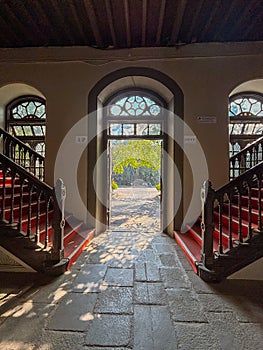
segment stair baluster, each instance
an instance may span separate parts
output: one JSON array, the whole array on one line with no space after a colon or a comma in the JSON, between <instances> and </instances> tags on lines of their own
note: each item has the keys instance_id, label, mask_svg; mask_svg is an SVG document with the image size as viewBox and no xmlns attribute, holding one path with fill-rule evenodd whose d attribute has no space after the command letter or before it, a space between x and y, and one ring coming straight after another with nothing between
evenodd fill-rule
<instances>
[{"instance_id":1,"label":"stair baluster","mask_svg":"<svg viewBox=\"0 0 263 350\"><path fill-rule=\"evenodd\" d=\"M207 269L211 269L213 265L214 258L213 253L213 235L214 229L213 218L214 196L214 191L212 188L210 181L205 181L202 188L201 192L202 208L202 221L201 225L202 233L202 242L201 259L203 264Z\"/></svg>"},{"instance_id":2,"label":"stair baluster","mask_svg":"<svg viewBox=\"0 0 263 350\"><path fill-rule=\"evenodd\" d=\"M19 232L22 231L22 225L23 209L23 190L24 182L24 178L20 178L19 182L20 188L20 193L19 210L19 215L18 230Z\"/></svg>"},{"instance_id":3,"label":"stair baluster","mask_svg":"<svg viewBox=\"0 0 263 350\"><path fill-rule=\"evenodd\" d=\"M28 215L27 232L27 236L30 237L31 235L31 225L32 209L32 197L33 185L31 184L29 184L29 189L28 206Z\"/></svg>"},{"instance_id":4,"label":"stair baluster","mask_svg":"<svg viewBox=\"0 0 263 350\"><path fill-rule=\"evenodd\" d=\"M223 207L222 209L223 205L223 199L221 196L219 199L219 244L218 248L219 254L223 254L223 243L222 238L223 240L222 231L222 217Z\"/></svg>"},{"instance_id":5,"label":"stair baluster","mask_svg":"<svg viewBox=\"0 0 263 350\"><path fill-rule=\"evenodd\" d=\"M11 206L10 213L9 224L12 224L14 220L14 193L15 181L16 173L13 171L11 171Z\"/></svg>"},{"instance_id":6,"label":"stair baluster","mask_svg":"<svg viewBox=\"0 0 263 350\"><path fill-rule=\"evenodd\" d=\"M242 196L241 189L238 189L238 241L239 243L243 243L243 239L242 226Z\"/></svg>"},{"instance_id":7,"label":"stair baluster","mask_svg":"<svg viewBox=\"0 0 263 350\"><path fill-rule=\"evenodd\" d=\"M233 201L233 193L231 190L230 193L228 195L228 202L229 206L228 215L229 215L228 230L228 247L229 251L231 248L232 250L233 244L232 238L233 240L232 233L232 215L233 207L232 209Z\"/></svg>"},{"instance_id":8,"label":"stair baluster","mask_svg":"<svg viewBox=\"0 0 263 350\"><path fill-rule=\"evenodd\" d=\"M49 211L50 201L50 197L46 197L45 202L45 210L46 208L45 217L45 233L44 248L46 249L48 247L49 239Z\"/></svg>"},{"instance_id":9,"label":"stair baluster","mask_svg":"<svg viewBox=\"0 0 263 350\"><path fill-rule=\"evenodd\" d=\"M252 190L251 192L251 187L248 181L247 185L248 197L248 238L251 239L252 239L252 209L251 194Z\"/></svg>"},{"instance_id":10,"label":"stair baluster","mask_svg":"<svg viewBox=\"0 0 263 350\"><path fill-rule=\"evenodd\" d=\"M2 203L1 218L1 222L5 222L5 217L6 201L6 172L7 170L5 165L3 163L2 166L3 181L2 194Z\"/></svg>"},{"instance_id":11,"label":"stair baluster","mask_svg":"<svg viewBox=\"0 0 263 350\"><path fill-rule=\"evenodd\" d=\"M35 242L38 244L40 241L40 211L41 205L40 207L41 202L41 199L42 191L38 191L37 194L37 201L36 218L36 227Z\"/></svg>"},{"instance_id":12,"label":"stair baluster","mask_svg":"<svg viewBox=\"0 0 263 350\"><path fill-rule=\"evenodd\" d=\"M54 250L53 254L55 259L60 260L64 258L64 243L63 236L64 238L65 218L65 206L66 192L66 188L64 184L62 179L58 178L56 182L55 188L55 192L56 196L54 203L54 226L53 224L54 232L54 239L53 246Z\"/></svg>"},{"instance_id":13,"label":"stair baluster","mask_svg":"<svg viewBox=\"0 0 263 350\"><path fill-rule=\"evenodd\" d=\"M258 174L257 179L258 179L257 183L258 183L258 215L258 231L261 232L262 232L262 192L261 194L262 186L262 174Z\"/></svg>"}]
</instances>

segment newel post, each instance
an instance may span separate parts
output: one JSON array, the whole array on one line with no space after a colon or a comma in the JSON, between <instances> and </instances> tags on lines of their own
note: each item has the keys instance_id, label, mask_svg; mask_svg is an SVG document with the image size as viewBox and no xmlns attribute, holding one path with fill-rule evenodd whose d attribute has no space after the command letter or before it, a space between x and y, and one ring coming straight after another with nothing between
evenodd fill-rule
<instances>
[{"instance_id":1,"label":"newel post","mask_svg":"<svg viewBox=\"0 0 263 350\"><path fill-rule=\"evenodd\" d=\"M214 260L213 255L213 241L214 227L213 220L214 194L215 192L211 185L211 181L204 181L201 191L202 213L202 221L201 225L202 235L202 243L201 260L205 268L212 269Z\"/></svg>"},{"instance_id":2,"label":"newel post","mask_svg":"<svg viewBox=\"0 0 263 350\"><path fill-rule=\"evenodd\" d=\"M57 179L56 184L54 190L55 194L54 203L54 212L53 227L54 231L53 250L53 259L59 261L64 258L64 237L65 215L64 217L65 208L66 188L62 179L61 178Z\"/></svg>"}]
</instances>

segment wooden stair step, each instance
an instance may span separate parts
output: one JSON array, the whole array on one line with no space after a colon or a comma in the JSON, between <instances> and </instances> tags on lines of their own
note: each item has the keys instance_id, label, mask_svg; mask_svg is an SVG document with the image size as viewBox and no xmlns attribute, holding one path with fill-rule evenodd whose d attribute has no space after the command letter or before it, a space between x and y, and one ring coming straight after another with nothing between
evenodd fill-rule
<instances>
[{"instance_id":1,"label":"wooden stair step","mask_svg":"<svg viewBox=\"0 0 263 350\"><path fill-rule=\"evenodd\" d=\"M180 246L184 253L187 259L191 265L196 274L197 273L197 269L196 262L197 264L200 260L200 255L201 247L193 237L191 233L188 231L185 233L183 233L175 231L174 233L174 237L178 245Z\"/></svg>"},{"instance_id":2,"label":"wooden stair step","mask_svg":"<svg viewBox=\"0 0 263 350\"><path fill-rule=\"evenodd\" d=\"M252 209L251 214L251 219L253 223L257 224L258 218L258 209ZM242 218L245 218L243 219L248 220L249 211L247 207L243 206L242 209ZM239 209L237 205L233 204L232 207L232 214L234 217L238 217L238 213ZM229 205L226 203L225 202L223 209L223 214L228 215Z\"/></svg>"},{"instance_id":3,"label":"wooden stair step","mask_svg":"<svg viewBox=\"0 0 263 350\"><path fill-rule=\"evenodd\" d=\"M90 242L94 236L95 232L95 229L88 229L77 233L76 231L73 232L75 233L70 235L70 238L67 242L64 247L64 257L69 259L69 262L67 266L68 270L76 260L81 253Z\"/></svg>"}]
</instances>

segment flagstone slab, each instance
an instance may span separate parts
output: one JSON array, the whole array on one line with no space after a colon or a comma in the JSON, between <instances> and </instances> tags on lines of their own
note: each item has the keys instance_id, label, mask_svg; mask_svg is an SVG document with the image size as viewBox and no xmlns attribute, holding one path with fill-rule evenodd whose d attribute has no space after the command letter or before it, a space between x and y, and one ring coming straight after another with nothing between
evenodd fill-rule
<instances>
[{"instance_id":1,"label":"flagstone slab","mask_svg":"<svg viewBox=\"0 0 263 350\"><path fill-rule=\"evenodd\" d=\"M132 287L133 285L133 277L134 273L133 269L119 268L111 268L109 267L105 276L104 283L105 285L109 286L113 286Z\"/></svg>"},{"instance_id":2,"label":"flagstone slab","mask_svg":"<svg viewBox=\"0 0 263 350\"><path fill-rule=\"evenodd\" d=\"M99 346L108 346L115 347L128 346L131 340L131 320L130 316L124 315L115 315L97 314L90 324L88 330L86 338L86 345Z\"/></svg>"},{"instance_id":3,"label":"flagstone slab","mask_svg":"<svg viewBox=\"0 0 263 350\"><path fill-rule=\"evenodd\" d=\"M95 305L97 299L97 295L93 293L87 294L70 293L65 296L52 316L48 324L47 329L53 330L72 331L85 331L87 328L89 323L94 317L93 313Z\"/></svg>"},{"instance_id":4,"label":"flagstone slab","mask_svg":"<svg viewBox=\"0 0 263 350\"><path fill-rule=\"evenodd\" d=\"M74 292L85 293L100 292L103 279L106 273L107 268L105 265L97 264L86 264L85 269L82 269L78 274L73 284L73 290Z\"/></svg>"},{"instance_id":5,"label":"flagstone slab","mask_svg":"<svg viewBox=\"0 0 263 350\"><path fill-rule=\"evenodd\" d=\"M109 287L99 295L94 311L96 313L121 314L133 314L133 288L127 287Z\"/></svg>"}]
</instances>

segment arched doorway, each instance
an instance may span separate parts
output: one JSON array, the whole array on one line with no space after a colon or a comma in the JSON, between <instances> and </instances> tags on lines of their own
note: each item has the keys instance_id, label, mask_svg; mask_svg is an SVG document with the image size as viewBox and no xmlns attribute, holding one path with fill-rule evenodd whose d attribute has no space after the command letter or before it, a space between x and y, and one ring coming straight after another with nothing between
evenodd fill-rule
<instances>
[{"instance_id":1,"label":"arched doorway","mask_svg":"<svg viewBox=\"0 0 263 350\"><path fill-rule=\"evenodd\" d=\"M160 189L160 194L162 193L164 184L162 182L163 175L161 166L163 155L163 149L167 149L167 134L165 131L166 112L165 103L160 96L158 96L152 92L144 89L136 90L131 89L124 91L122 90L107 101L104 106L104 140L103 144L108 155L107 160L108 187L107 220L108 226L112 226L117 224L127 228L134 228L139 227L154 230L160 230L161 224L160 220L162 216L162 205L161 196L156 189L158 185ZM121 200L114 206L112 187L113 182L115 186L120 186L118 193ZM121 209L112 211L113 205L115 209L122 203ZM130 207L130 201L133 196L133 202ZM149 215L150 211L153 216Z\"/></svg>"},{"instance_id":2,"label":"arched doorway","mask_svg":"<svg viewBox=\"0 0 263 350\"><path fill-rule=\"evenodd\" d=\"M134 67L128 67L111 73L106 76L97 83L91 91L88 100L88 111L90 115L95 112L96 118L89 118L88 130L94 134L95 129L98 136L89 143L88 152L88 181L87 192L88 203L87 201L88 212L92 214L91 217L96 218L93 222L88 222L92 226L96 226L97 232L103 231L107 225L107 206L103 203L106 203L108 199L100 200L106 194L107 184L103 175L107 173L107 167L106 162L102 163L100 168L94 173L94 168L96 168L97 161L104 151L103 142L103 107L108 99L118 92L129 89L144 89L149 90L158 95L165 101L167 108L167 124L172 137L169 137L165 146L165 150L175 164L178 173L181 179L179 192L181 191L183 179L183 151L177 142L175 142L173 136L176 132L177 138L183 137L183 131L182 124L177 125L175 115L183 120L183 94L176 82L166 75L153 69L142 67L138 68ZM174 212L175 193L177 193L175 178L174 169L168 169L168 163L166 159L163 164L163 181L166 185L163 191L163 203L162 230L172 235L175 227L181 227L183 216L183 206L182 200L175 214Z\"/></svg>"}]
</instances>

